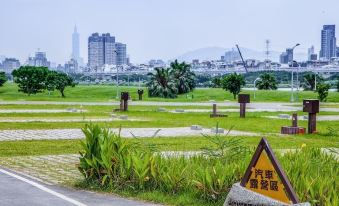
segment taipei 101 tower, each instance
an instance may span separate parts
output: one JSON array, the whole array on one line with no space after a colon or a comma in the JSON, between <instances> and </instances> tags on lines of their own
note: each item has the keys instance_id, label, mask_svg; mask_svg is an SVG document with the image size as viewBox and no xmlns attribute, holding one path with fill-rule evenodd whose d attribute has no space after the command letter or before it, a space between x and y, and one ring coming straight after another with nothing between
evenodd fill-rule
<instances>
[{"instance_id":1,"label":"taipei 101 tower","mask_svg":"<svg viewBox=\"0 0 339 206\"><path fill-rule=\"evenodd\" d=\"M79 65L83 65L83 61L81 57L80 56L80 50L79 37L79 33L77 32L77 28L75 25L74 30L74 31L72 35L72 58L77 61L77 62Z\"/></svg>"}]
</instances>

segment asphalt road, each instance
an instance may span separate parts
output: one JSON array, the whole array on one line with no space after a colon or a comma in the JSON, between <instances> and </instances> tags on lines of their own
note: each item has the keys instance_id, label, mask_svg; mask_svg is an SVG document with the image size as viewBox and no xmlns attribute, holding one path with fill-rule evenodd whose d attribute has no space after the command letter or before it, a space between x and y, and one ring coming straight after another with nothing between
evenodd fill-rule
<instances>
[{"instance_id":1,"label":"asphalt road","mask_svg":"<svg viewBox=\"0 0 339 206\"><path fill-rule=\"evenodd\" d=\"M157 206L154 204L146 203L122 198L110 195L99 194L92 192L70 189L52 185L48 185L25 176L20 175L12 171L7 170L0 167L0 205L3 206L93 206Z\"/></svg>"}]
</instances>

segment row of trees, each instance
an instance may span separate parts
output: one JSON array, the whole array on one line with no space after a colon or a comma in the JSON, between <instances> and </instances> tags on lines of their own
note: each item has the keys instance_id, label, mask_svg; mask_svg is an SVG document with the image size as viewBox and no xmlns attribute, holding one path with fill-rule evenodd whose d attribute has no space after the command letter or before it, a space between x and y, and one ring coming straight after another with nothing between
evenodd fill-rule
<instances>
[{"instance_id":1,"label":"row of trees","mask_svg":"<svg viewBox=\"0 0 339 206\"><path fill-rule=\"evenodd\" d=\"M196 86L196 78L194 73L190 69L190 65L184 62L180 63L176 60L170 64L170 68L156 68L154 73L148 73L149 80L146 85L147 85L150 97L174 98L176 98L178 94L184 94L189 92L193 90Z\"/></svg>"},{"instance_id":2,"label":"row of trees","mask_svg":"<svg viewBox=\"0 0 339 206\"><path fill-rule=\"evenodd\" d=\"M5 72L0 72L0 87L4 85L3 84L7 81L7 76L6 78Z\"/></svg>"},{"instance_id":3,"label":"row of trees","mask_svg":"<svg viewBox=\"0 0 339 206\"><path fill-rule=\"evenodd\" d=\"M75 85L72 78L67 75L67 74L60 72L55 71L51 71L46 67L23 66L18 69L13 71L12 73L14 80L17 84L19 88L19 92L25 93L29 95L38 93L42 92L47 89L48 91L52 91L57 90L60 92L62 97L66 97L64 93L66 87L70 86L74 87Z\"/></svg>"}]
</instances>

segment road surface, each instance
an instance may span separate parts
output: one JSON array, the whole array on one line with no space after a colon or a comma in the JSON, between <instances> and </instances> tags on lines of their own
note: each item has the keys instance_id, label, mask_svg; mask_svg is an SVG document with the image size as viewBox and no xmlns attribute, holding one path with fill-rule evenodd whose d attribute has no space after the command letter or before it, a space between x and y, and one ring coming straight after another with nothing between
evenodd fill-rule
<instances>
[{"instance_id":1,"label":"road surface","mask_svg":"<svg viewBox=\"0 0 339 206\"><path fill-rule=\"evenodd\" d=\"M20 175L12 171L0 167L0 205L3 206L70 206L157 206L154 204L131 200L109 195L99 194L92 192L69 189L52 185L47 185L41 182L39 182L28 177Z\"/></svg>"}]
</instances>

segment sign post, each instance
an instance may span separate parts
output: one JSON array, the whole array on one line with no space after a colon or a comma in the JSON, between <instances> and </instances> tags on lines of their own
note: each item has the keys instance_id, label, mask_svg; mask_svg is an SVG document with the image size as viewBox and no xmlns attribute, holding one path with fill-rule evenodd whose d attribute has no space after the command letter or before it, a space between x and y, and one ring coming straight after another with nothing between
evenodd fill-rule
<instances>
[{"instance_id":1,"label":"sign post","mask_svg":"<svg viewBox=\"0 0 339 206\"><path fill-rule=\"evenodd\" d=\"M226 199L224 206L242 205L261 206L277 205L281 206L290 205L297 205L310 206L310 203L300 203L296 194L290 182L275 156L268 142L265 138L262 138L243 177L240 183L234 184Z\"/></svg>"},{"instance_id":2,"label":"sign post","mask_svg":"<svg viewBox=\"0 0 339 206\"><path fill-rule=\"evenodd\" d=\"M250 95L248 94L239 94L238 97L238 103L240 103L240 116L241 118L245 118L246 107L246 103L250 103Z\"/></svg>"}]
</instances>

